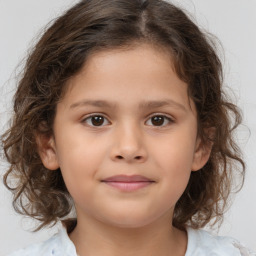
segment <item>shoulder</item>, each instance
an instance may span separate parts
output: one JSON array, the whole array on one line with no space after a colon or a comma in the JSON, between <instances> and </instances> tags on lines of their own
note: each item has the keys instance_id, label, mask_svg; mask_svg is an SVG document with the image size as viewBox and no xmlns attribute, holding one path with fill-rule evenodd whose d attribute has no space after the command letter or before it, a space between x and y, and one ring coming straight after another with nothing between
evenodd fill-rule
<instances>
[{"instance_id":1,"label":"shoulder","mask_svg":"<svg viewBox=\"0 0 256 256\"><path fill-rule=\"evenodd\" d=\"M188 245L187 252L185 256L202 256L206 255L213 256L256 256L256 254L248 249L238 241L234 238L223 236L215 236L206 231L202 230L195 230L191 228L187 228L188 238Z\"/></svg>"},{"instance_id":2,"label":"shoulder","mask_svg":"<svg viewBox=\"0 0 256 256\"><path fill-rule=\"evenodd\" d=\"M43 242L33 244L27 247L14 252L6 256L34 256L38 255L43 256L76 256L76 250L74 245L70 239L69 238L65 228L61 227L58 233L57 233L47 240Z\"/></svg>"}]
</instances>

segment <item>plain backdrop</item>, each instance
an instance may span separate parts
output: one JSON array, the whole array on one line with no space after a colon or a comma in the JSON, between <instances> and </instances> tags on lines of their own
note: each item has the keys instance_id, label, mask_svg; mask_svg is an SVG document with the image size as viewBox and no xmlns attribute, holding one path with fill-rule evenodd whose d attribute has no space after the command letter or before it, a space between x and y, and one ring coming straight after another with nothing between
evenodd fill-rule
<instances>
[{"instance_id":1,"label":"plain backdrop","mask_svg":"<svg viewBox=\"0 0 256 256\"><path fill-rule=\"evenodd\" d=\"M256 175L255 167L256 163L256 75L256 0L185 0L179 1L174 1L192 14L194 20L200 27L209 31L217 36L222 43L224 51L223 59L225 70L225 85L231 88L235 93L238 105L242 108L244 117L244 125L239 129L238 139L243 151L247 167L247 173L244 187L241 192L237 195L231 208L227 213L219 234L232 236L243 242L249 247L256 250ZM26 57L27 51L46 24L76 2L72 0L0 0L0 133L5 129L11 112L11 100L14 92L15 82L15 67ZM12 208L10 194L0 180L0 256L32 243L44 240L56 232L57 227L33 233L29 231L36 224L27 218L23 218L17 215ZM0 176L2 176L7 164L1 161L0 166ZM252 133L248 136L248 127Z\"/></svg>"}]
</instances>

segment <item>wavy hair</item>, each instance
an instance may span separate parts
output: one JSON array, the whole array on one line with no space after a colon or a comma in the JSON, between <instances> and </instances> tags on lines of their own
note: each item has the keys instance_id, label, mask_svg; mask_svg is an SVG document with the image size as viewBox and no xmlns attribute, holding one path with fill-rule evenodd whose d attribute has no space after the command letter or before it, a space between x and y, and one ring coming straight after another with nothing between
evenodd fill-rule
<instances>
[{"instance_id":1,"label":"wavy hair","mask_svg":"<svg viewBox=\"0 0 256 256\"><path fill-rule=\"evenodd\" d=\"M39 133L51 136L56 106L65 92L67 81L81 70L89 55L99 51L118 48L123 49L142 43L147 43L159 49L165 49L166 54L170 54L178 77L188 84L188 96L195 102L198 116L198 134L205 144L209 143L213 144L211 155L206 165L200 170L192 173L185 191L175 206L173 224L176 228L183 229L188 225L194 228L201 228L212 220L221 221L233 186L234 177L237 173L241 174L239 182L241 188L244 180L245 165L242 159L240 150L234 139L234 130L241 122L241 115L239 109L224 95L222 65L213 42L209 35L203 32L199 28L181 9L166 1L161 0L82 0L67 11L48 26L43 35L31 51L27 59L24 70L14 97L14 113L10 127L2 136L2 144L6 158L10 165L3 178L4 184L13 192L13 205L15 210L20 213L35 218L41 222L36 231L47 225L54 225L60 219L65 220L71 231L73 227L66 217L72 209L72 200L63 180L61 170L51 171L44 167L38 154L35 134ZM208 128L214 128L215 136L209 136Z\"/></svg>"}]
</instances>

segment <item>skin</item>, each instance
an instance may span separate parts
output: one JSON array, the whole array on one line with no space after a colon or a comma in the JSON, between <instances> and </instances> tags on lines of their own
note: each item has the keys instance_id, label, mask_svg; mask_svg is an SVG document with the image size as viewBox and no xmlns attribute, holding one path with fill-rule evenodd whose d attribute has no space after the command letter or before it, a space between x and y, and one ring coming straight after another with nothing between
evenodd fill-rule
<instances>
[{"instance_id":1,"label":"skin","mask_svg":"<svg viewBox=\"0 0 256 256\"><path fill-rule=\"evenodd\" d=\"M47 138L39 137L38 141L41 158L46 168L53 170L60 168L67 187L74 200L77 213L78 224L70 236L80 256L100 255L109 256L123 255L156 256L185 255L187 243L187 233L172 227L171 222L175 205L187 186L191 171L196 171L203 167L209 158L210 150L206 150L197 134L197 116L194 103L189 100L187 93L187 84L180 80L172 68L172 63L169 55L148 45L141 45L127 50L116 49L96 53L89 58L80 73L69 80L67 92L58 104L53 130L54 136ZM129 175L142 175L153 181L149 186L133 191L121 191L101 181L111 176L120 174ZM147 107L139 107L140 102L170 100L170 105ZM116 105L114 107L85 105L84 100L104 100ZM95 119L89 118L89 114L103 117L99 126L95 126ZM160 124L153 121L152 116L160 116Z\"/></svg>"}]
</instances>

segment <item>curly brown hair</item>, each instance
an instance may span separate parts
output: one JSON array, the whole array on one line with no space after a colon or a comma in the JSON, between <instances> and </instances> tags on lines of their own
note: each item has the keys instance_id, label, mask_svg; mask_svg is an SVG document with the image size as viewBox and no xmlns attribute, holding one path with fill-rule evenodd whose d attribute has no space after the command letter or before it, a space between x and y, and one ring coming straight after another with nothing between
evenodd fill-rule
<instances>
[{"instance_id":1,"label":"curly brown hair","mask_svg":"<svg viewBox=\"0 0 256 256\"><path fill-rule=\"evenodd\" d=\"M129 47L137 43L146 43L166 50L173 59L175 70L180 79L188 84L188 96L195 102L198 116L198 134L205 144L209 143L213 144L210 157L206 165L200 170L192 173L185 191L176 204L174 212L173 225L180 229L184 229L186 225L196 228L201 228L212 220L216 222L222 220L234 182L233 175L241 174L240 182L241 188L244 180L245 165L241 157L241 153L233 135L234 130L241 122L241 115L239 109L224 95L222 65L213 42L207 34L201 31L197 25L179 8L164 0L82 0L53 22L45 32L28 57L25 68L14 98L14 114L10 128L2 137L2 142L5 155L10 165L4 176L4 184L12 191L14 196L13 205L15 210L22 214L30 216L41 222L36 231L47 225L54 224L60 219L64 219L70 212L73 206L72 200L63 180L61 170L51 171L44 167L37 151L36 134L51 135L55 115L56 105L65 92L67 81L81 70L89 55L96 52L109 49ZM215 132L214 136L209 136L208 128L213 128Z\"/></svg>"}]
</instances>

